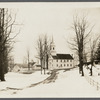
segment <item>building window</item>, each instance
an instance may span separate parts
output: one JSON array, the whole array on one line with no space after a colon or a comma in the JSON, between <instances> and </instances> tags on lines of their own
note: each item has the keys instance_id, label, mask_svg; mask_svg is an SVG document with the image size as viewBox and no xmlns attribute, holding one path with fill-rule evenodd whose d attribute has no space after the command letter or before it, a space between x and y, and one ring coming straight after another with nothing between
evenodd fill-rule
<instances>
[{"instance_id":1,"label":"building window","mask_svg":"<svg viewBox=\"0 0 100 100\"><path fill-rule=\"evenodd\" d=\"M62 60L61 61L62 63Z\"/></svg>"},{"instance_id":2,"label":"building window","mask_svg":"<svg viewBox=\"0 0 100 100\"><path fill-rule=\"evenodd\" d=\"M69 65L72 66L72 64Z\"/></svg>"},{"instance_id":3,"label":"building window","mask_svg":"<svg viewBox=\"0 0 100 100\"><path fill-rule=\"evenodd\" d=\"M54 46L53 49L54 51Z\"/></svg>"},{"instance_id":4,"label":"building window","mask_svg":"<svg viewBox=\"0 0 100 100\"><path fill-rule=\"evenodd\" d=\"M69 61L72 62L72 60Z\"/></svg>"},{"instance_id":5,"label":"building window","mask_svg":"<svg viewBox=\"0 0 100 100\"><path fill-rule=\"evenodd\" d=\"M61 66L62 68L62 63Z\"/></svg>"},{"instance_id":6,"label":"building window","mask_svg":"<svg viewBox=\"0 0 100 100\"><path fill-rule=\"evenodd\" d=\"M65 63L64 66L66 66Z\"/></svg>"},{"instance_id":7,"label":"building window","mask_svg":"<svg viewBox=\"0 0 100 100\"><path fill-rule=\"evenodd\" d=\"M69 64L66 65L69 66Z\"/></svg>"},{"instance_id":8,"label":"building window","mask_svg":"<svg viewBox=\"0 0 100 100\"><path fill-rule=\"evenodd\" d=\"M66 61L69 62L69 60Z\"/></svg>"},{"instance_id":9,"label":"building window","mask_svg":"<svg viewBox=\"0 0 100 100\"><path fill-rule=\"evenodd\" d=\"M63 61L66 62L66 60Z\"/></svg>"},{"instance_id":10,"label":"building window","mask_svg":"<svg viewBox=\"0 0 100 100\"><path fill-rule=\"evenodd\" d=\"M57 60L56 60L57 62L59 61Z\"/></svg>"},{"instance_id":11,"label":"building window","mask_svg":"<svg viewBox=\"0 0 100 100\"><path fill-rule=\"evenodd\" d=\"M58 63L57 66L58 68Z\"/></svg>"}]
</instances>

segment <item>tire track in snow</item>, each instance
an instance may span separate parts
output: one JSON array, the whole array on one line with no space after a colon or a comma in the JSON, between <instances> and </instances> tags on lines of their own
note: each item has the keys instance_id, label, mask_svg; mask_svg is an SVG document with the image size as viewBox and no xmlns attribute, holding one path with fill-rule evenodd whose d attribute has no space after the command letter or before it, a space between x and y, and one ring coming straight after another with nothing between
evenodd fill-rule
<instances>
[{"instance_id":1,"label":"tire track in snow","mask_svg":"<svg viewBox=\"0 0 100 100\"><path fill-rule=\"evenodd\" d=\"M43 83L44 84L51 83L49 82L54 82L55 81L57 77L57 73L55 72L58 72L54 70L50 73L52 74L44 80L30 85L22 88L16 88L6 87L6 89L4 89L0 90L1 91L12 91L12 94L16 94L17 92L27 88L30 88L38 85Z\"/></svg>"},{"instance_id":2,"label":"tire track in snow","mask_svg":"<svg viewBox=\"0 0 100 100\"><path fill-rule=\"evenodd\" d=\"M56 82L55 81L57 78L60 70L64 70L65 73L67 71L74 68L68 68L66 69L58 69L52 70L51 75L42 81L35 83L32 84L28 86L21 88L16 88L6 87L6 89L4 89L0 90L1 91L12 91L12 95L17 93L17 92L25 89L28 88L34 87L40 84L48 84L52 82Z\"/></svg>"}]
</instances>

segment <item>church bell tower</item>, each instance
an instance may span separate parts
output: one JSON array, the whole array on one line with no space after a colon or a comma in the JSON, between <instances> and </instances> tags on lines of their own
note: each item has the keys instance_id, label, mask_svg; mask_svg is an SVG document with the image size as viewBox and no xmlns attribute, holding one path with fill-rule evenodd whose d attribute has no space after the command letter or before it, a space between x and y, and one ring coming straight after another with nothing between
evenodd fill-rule
<instances>
[{"instance_id":1,"label":"church bell tower","mask_svg":"<svg viewBox=\"0 0 100 100\"><path fill-rule=\"evenodd\" d=\"M51 53L52 56L56 56L55 44L53 39L53 35L52 37L52 41L50 45L50 49Z\"/></svg>"}]
</instances>

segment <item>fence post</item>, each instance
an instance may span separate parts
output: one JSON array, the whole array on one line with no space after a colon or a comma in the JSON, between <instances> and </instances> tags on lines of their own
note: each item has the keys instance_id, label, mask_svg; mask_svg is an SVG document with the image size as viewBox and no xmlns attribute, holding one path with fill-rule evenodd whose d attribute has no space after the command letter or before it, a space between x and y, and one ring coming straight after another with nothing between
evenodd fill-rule
<instances>
[{"instance_id":1,"label":"fence post","mask_svg":"<svg viewBox=\"0 0 100 100\"><path fill-rule=\"evenodd\" d=\"M90 85L91 83L91 77L90 79Z\"/></svg>"},{"instance_id":2,"label":"fence post","mask_svg":"<svg viewBox=\"0 0 100 100\"><path fill-rule=\"evenodd\" d=\"M96 89L99 90L100 86L100 84L94 80L89 77L85 75L85 77L90 84L91 85L96 86Z\"/></svg>"},{"instance_id":3,"label":"fence post","mask_svg":"<svg viewBox=\"0 0 100 100\"><path fill-rule=\"evenodd\" d=\"M93 81L93 87L94 85L94 79Z\"/></svg>"},{"instance_id":4,"label":"fence post","mask_svg":"<svg viewBox=\"0 0 100 100\"><path fill-rule=\"evenodd\" d=\"M90 79L89 78L88 76L88 83Z\"/></svg>"},{"instance_id":5,"label":"fence post","mask_svg":"<svg viewBox=\"0 0 100 100\"><path fill-rule=\"evenodd\" d=\"M97 90L99 90L98 83L97 81Z\"/></svg>"}]
</instances>

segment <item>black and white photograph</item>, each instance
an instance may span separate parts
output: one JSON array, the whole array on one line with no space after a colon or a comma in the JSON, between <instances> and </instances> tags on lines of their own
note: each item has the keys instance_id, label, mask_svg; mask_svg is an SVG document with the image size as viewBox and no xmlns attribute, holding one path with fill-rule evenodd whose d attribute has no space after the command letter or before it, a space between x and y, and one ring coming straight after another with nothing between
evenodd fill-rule
<instances>
[{"instance_id":1,"label":"black and white photograph","mask_svg":"<svg viewBox=\"0 0 100 100\"><path fill-rule=\"evenodd\" d=\"M0 98L79 98L100 98L100 2L41 2L34 2L28 3L30 2L6 3L1 2L0 5Z\"/></svg>"}]
</instances>

